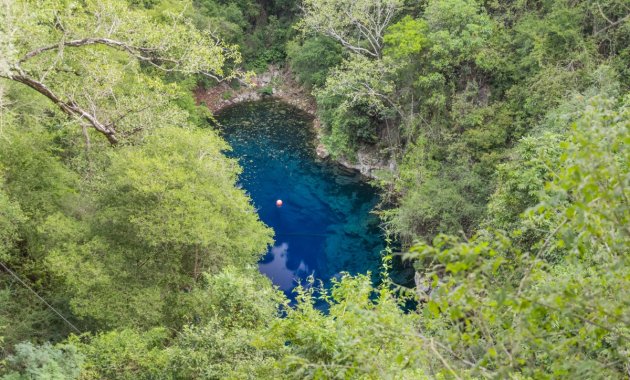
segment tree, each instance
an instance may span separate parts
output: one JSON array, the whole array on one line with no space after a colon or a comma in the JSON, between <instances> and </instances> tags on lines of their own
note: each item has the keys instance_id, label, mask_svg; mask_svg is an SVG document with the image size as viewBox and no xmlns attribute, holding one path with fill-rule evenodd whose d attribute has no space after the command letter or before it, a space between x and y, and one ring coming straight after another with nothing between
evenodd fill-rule
<instances>
[{"instance_id":1,"label":"tree","mask_svg":"<svg viewBox=\"0 0 630 380\"><path fill-rule=\"evenodd\" d=\"M341 48L335 41L327 37L319 36L308 37L301 43L296 40L290 41L287 45L287 54L292 70L297 76L302 84L309 88L320 87L324 85L328 74L332 68L341 63L342 59Z\"/></svg>"},{"instance_id":2,"label":"tree","mask_svg":"<svg viewBox=\"0 0 630 380\"><path fill-rule=\"evenodd\" d=\"M448 356L453 369L473 376L494 377L519 376L532 377L624 378L627 373L627 357L629 344L628 296L629 282L627 249L630 244L628 189L630 161L627 146L630 117L627 97L618 106L613 99L592 98L572 128L565 144L561 144L560 164L544 187L545 194L538 205L522 217L524 223L533 222L545 230L541 239L516 246L511 236L499 231L480 231L470 242L443 235L437 236L432 245L418 244L409 256L417 259L416 267L420 272L423 286L425 327L442 342L442 354ZM523 167L525 175L538 175L529 167ZM517 238L522 231L514 230L509 233ZM542 171L542 180L548 175Z\"/></svg>"},{"instance_id":3,"label":"tree","mask_svg":"<svg viewBox=\"0 0 630 380\"><path fill-rule=\"evenodd\" d=\"M363 379L406 378L421 379L429 377L424 364L428 354L420 345L414 328L418 316L413 313L404 313L393 293L385 286L374 288L368 275L351 276L345 275L334 283L331 290L319 289L312 284L310 289L299 288L296 308L287 309L285 318L277 319L257 344L260 348L273 348L283 353L279 363L283 378L298 379L338 379L359 378ZM325 305L327 313L315 308L315 304Z\"/></svg>"},{"instance_id":4,"label":"tree","mask_svg":"<svg viewBox=\"0 0 630 380\"><path fill-rule=\"evenodd\" d=\"M15 245L19 237L19 225L24 222L25 218L19 206L13 202L9 200L2 187L0 187L0 261L6 262L11 252L15 249Z\"/></svg>"},{"instance_id":5,"label":"tree","mask_svg":"<svg viewBox=\"0 0 630 380\"><path fill-rule=\"evenodd\" d=\"M328 36L336 40L352 52L373 58L381 58L383 45L383 37L388 26L393 22L394 18L402 8L402 1L396 0L361 0L349 2L341 0L305 0L302 6L304 16L301 22L304 29L311 30Z\"/></svg>"},{"instance_id":6,"label":"tree","mask_svg":"<svg viewBox=\"0 0 630 380\"><path fill-rule=\"evenodd\" d=\"M179 311L171 307L180 300L191 297L191 292L204 272L216 273L229 264L241 268L255 264L271 242L271 231L263 226L245 194L234 186L239 169L236 162L223 156L222 151L228 147L210 130L187 130L176 128L162 128L148 137L143 145L121 148L110 153L110 163L105 173L104 182L96 187L94 210L84 222L58 214L50 216L40 228L47 238L45 249L49 252L47 260L53 272L63 278L71 297L70 303L76 315L96 321L106 326L154 326L162 323L180 326Z\"/></svg>"},{"instance_id":7,"label":"tree","mask_svg":"<svg viewBox=\"0 0 630 380\"><path fill-rule=\"evenodd\" d=\"M22 380L35 379L58 380L77 379L79 375L83 361L83 356L79 354L74 346L70 345L65 345L53 346L49 344L45 344L41 346L36 346L30 343L20 343L15 346L15 353L6 359L7 366L0 371L3 380Z\"/></svg>"},{"instance_id":8,"label":"tree","mask_svg":"<svg viewBox=\"0 0 630 380\"><path fill-rule=\"evenodd\" d=\"M135 133L137 128L148 128L148 125L139 126L131 120L172 99L174 94L160 81L138 75L142 66L166 73L202 74L217 79L234 77L235 73L225 66L240 62L240 57L233 46L226 45L206 31L199 31L187 20L174 13L165 13L158 18L149 16L146 12L130 8L127 2L115 0L103 1L90 1L81 4L51 1L36 6L21 2L9 2L2 12L3 35L0 48L3 53L0 77L27 86L45 97L84 128L89 127L104 135L112 145L119 141L119 135ZM137 80L141 78L138 84L154 91L153 104L143 101L144 91L129 91L129 83Z\"/></svg>"},{"instance_id":9,"label":"tree","mask_svg":"<svg viewBox=\"0 0 630 380\"><path fill-rule=\"evenodd\" d=\"M397 111L397 107L392 95L394 91L394 84L387 75L394 70L390 62L384 62L380 60L371 60L360 55L355 55L350 59L345 61L340 67L333 69L328 78L324 88L316 92L317 97L338 97L344 99L339 108L349 108L360 105L365 105L372 113L379 114Z\"/></svg>"},{"instance_id":10,"label":"tree","mask_svg":"<svg viewBox=\"0 0 630 380\"><path fill-rule=\"evenodd\" d=\"M428 41L426 35L428 27L425 21L421 19L414 19L407 15L401 20L389 27L383 39L385 44L384 55L394 57L399 59L419 54L425 47Z\"/></svg>"},{"instance_id":11,"label":"tree","mask_svg":"<svg viewBox=\"0 0 630 380\"><path fill-rule=\"evenodd\" d=\"M229 267L216 274L205 274L201 285L194 289L187 301L191 307L183 310L190 314L189 323L174 336L163 328L154 328L147 331L127 328L81 337L71 337L70 341L85 358L81 379L115 378L120 379L212 379L235 378L277 378L273 365L277 353L273 350L260 348L252 345L278 316L278 304L286 305L287 301L283 294L272 286L271 281L253 269L246 270Z\"/></svg>"},{"instance_id":12,"label":"tree","mask_svg":"<svg viewBox=\"0 0 630 380\"><path fill-rule=\"evenodd\" d=\"M56 308L66 311L65 299L46 268L45 261L48 252L40 250L42 240L38 229L51 213L69 210L69 205L80 203L76 197L77 175L65 166L58 155L60 148L53 146L54 135L39 123L39 102L23 102L9 93L7 99L7 109L0 110L0 168L0 220L1 227L0 240L4 245L0 250L0 261L4 264ZM44 304L3 268L0 272L0 335L4 335L7 352L15 344L25 339L36 341L51 339L62 339L68 332L68 326ZM12 112L16 104L25 112L34 111L31 117Z\"/></svg>"}]
</instances>

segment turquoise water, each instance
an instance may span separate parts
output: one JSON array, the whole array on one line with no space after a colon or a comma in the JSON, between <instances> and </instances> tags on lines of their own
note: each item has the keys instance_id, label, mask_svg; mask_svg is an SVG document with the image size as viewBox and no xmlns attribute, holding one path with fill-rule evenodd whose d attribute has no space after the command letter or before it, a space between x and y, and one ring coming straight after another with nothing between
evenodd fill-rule
<instances>
[{"instance_id":1,"label":"turquoise water","mask_svg":"<svg viewBox=\"0 0 630 380\"><path fill-rule=\"evenodd\" d=\"M216 115L224 137L234 149L227 154L238 159L243 169L239 185L245 189L252 199L262 221L275 230L275 243L259 263L260 271L266 275L289 296L299 280L311 275L327 284L342 272L354 274L370 271L377 274L380 263L380 252L385 247L378 218L370 212L379 201L376 189L371 186L356 172L345 169L331 162L322 162L316 157L313 144L314 136L309 115L289 105L274 100L266 100L240 104L227 109ZM275 206L278 199L283 201L282 207Z\"/></svg>"}]
</instances>

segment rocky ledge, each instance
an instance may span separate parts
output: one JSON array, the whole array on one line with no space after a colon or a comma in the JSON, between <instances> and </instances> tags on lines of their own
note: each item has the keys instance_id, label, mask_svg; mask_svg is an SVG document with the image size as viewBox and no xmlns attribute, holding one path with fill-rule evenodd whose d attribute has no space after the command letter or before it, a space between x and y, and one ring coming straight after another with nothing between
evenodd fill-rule
<instances>
[{"instance_id":1,"label":"rocky ledge","mask_svg":"<svg viewBox=\"0 0 630 380\"><path fill-rule=\"evenodd\" d=\"M229 84L224 82L210 89L196 88L195 95L198 104L204 104L213 112L217 112L226 107L243 102L260 100L266 97L271 97L276 98L294 106L312 115L316 120L315 126L319 127L319 122L317 121L315 100L298 83L293 80L293 76L289 70L281 70L275 67L271 66L268 71L253 78L251 84L242 86L238 89L231 88Z\"/></svg>"},{"instance_id":2,"label":"rocky ledge","mask_svg":"<svg viewBox=\"0 0 630 380\"><path fill-rule=\"evenodd\" d=\"M214 113L232 105L248 101L257 101L269 96L278 99L304 111L313 116L313 126L317 135L316 155L321 159L327 159L331 157L321 140L322 133L321 122L317 116L315 99L297 83L289 70L281 70L275 67L271 66L268 71L255 77L250 86L242 86L238 89L232 89L228 83L222 83L210 89L205 89L200 87L195 90L195 97L198 104L204 104ZM396 171L395 161L382 159L374 147L361 147L357 153L356 161L352 161L345 158L337 158L337 162L345 167L357 170L364 176L375 179L379 171Z\"/></svg>"},{"instance_id":3,"label":"rocky ledge","mask_svg":"<svg viewBox=\"0 0 630 380\"><path fill-rule=\"evenodd\" d=\"M381 157L374 147L364 146L357 151L356 161L351 161L345 158L336 159L343 166L357 170L363 175L376 180L379 172L387 171L392 173L396 172L397 167L396 162L392 159L386 159Z\"/></svg>"}]
</instances>

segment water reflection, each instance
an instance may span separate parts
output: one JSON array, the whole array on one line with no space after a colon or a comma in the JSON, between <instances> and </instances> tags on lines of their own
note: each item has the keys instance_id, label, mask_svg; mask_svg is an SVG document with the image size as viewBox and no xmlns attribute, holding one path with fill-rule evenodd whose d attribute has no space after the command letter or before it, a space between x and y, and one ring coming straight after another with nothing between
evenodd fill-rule
<instances>
[{"instance_id":1,"label":"water reflection","mask_svg":"<svg viewBox=\"0 0 630 380\"><path fill-rule=\"evenodd\" d=\"M263 261L258 265L261 272L266 274L282 291L289 291L294 287L295 287L299 279L307 277L310 274L307 266L302 259L296 269L290 268L288 264L289 255L288 254L289 245L286 241L278 245L273 246L267 256L271 256L271 261L267 262Z\"/></svg>"}]
</instances>

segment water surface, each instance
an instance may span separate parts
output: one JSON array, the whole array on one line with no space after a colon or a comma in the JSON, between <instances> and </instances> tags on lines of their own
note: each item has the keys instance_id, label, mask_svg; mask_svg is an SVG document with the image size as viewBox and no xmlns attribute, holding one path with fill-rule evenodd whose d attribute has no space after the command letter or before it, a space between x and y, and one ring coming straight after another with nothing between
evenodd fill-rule
<instances>
[{"instance_id":1,"label":"water surface","mask_svg":"<svg viewBox=\"0 0 630 380\"><path fill-rule=\"evenodd\" d=\"M315 155L312 120L309 115L289 105L272 100L239 104L227 109L217 115L225 139L229 142L233 149L228 155L238 159L243 169L239 183L250 195L262 221L275 230L275 242L259 264L260 271L265 274L278 286L289 295L299 280L311 275L327 283L341 272L358 273L377 272L380 262L380 253L384 246L378 218L370 212L378 201L377 191L356 172L345 169L331 162L321 162ZM283 207L275 206L278 199L283 201Z\"/></svg>"}]
</instances>

